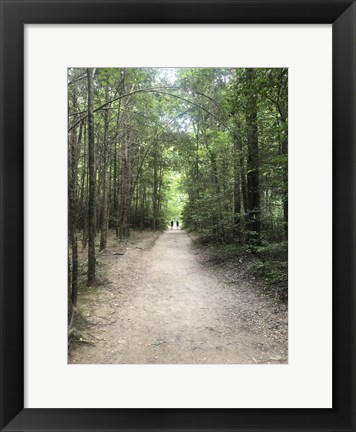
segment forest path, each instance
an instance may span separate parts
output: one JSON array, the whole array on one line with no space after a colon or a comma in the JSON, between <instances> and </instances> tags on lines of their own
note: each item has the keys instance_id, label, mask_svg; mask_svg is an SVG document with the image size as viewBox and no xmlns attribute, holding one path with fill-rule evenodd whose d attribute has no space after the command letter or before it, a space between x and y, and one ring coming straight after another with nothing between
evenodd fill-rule
<instances>
[{"instance_id":1,"label":"forest path","mask_svg":"<svg viewBox=\"0 0 356 432\"><path fill-rule=\"evenodd\" d=\"M152 235L144 234L131 241L125 251L125 255L112 255L117 248L109 248L102 257L107 266L108 283L101 287L92 289L91 296L95 295L95 301L89 300L84 308L86 318L97 323L88 330L96 346L81 344L71 350L69 363L140 364L154 363L161 364L181 364L276 363L287 363L287 324L275 310L275 304L272 299L258 296L254 289L243 280L235 281L233 285L224 279L224 274L203 263L188 234L181 230L168 230L159 236L152 247Z\"/></svg>"}]
</instances>

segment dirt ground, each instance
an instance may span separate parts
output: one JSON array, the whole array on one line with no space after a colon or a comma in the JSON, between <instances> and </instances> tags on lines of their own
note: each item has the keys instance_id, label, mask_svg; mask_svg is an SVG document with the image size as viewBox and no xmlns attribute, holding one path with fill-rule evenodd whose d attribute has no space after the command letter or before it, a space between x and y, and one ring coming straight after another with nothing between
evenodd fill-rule
<instances>
[{"instance_id":1,"label":"dirt ground","mask_svg":"<svg viewBox=\"0 0 356 432\"><path fill-rule=\"evenodd\" d=\"M268 296L262 296L259 290L246 280L230 280L225 270L210 266L200 250L195 248L189 235L183 230L168 230L157 235L151 232L135 233L126 245L118 243L111 238L107 249L99 258L101 265L98 270L105 275L104 283L99 286L82 290L78 299L79 308L86 321L82 332L83 340L72 345L69 354L69 363L84 364L274 364L288 363L288 343L287 308Z\"/></svg>"}]
</instances>

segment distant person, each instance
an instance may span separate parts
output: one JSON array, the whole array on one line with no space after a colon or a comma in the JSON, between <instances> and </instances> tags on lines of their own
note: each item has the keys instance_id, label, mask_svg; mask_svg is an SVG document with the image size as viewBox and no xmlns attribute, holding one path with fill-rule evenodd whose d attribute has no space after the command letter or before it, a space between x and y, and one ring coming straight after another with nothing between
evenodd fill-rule
<instances>
[{"instance_id":1,"label":"distant person","mask_svg":"<svg viewBox=\"0 0 356 432\"><path fill-rule=\"evenodd\" d=\"M178 230L179 228L179 221L176 221L176 224Z\"/></svg>"},{"instance_id":2,"label":"distant person","mask_svg":"<svg viewBox=\"0 0 356 432\"><path fill-rule=\"evenodd\" d=\"M174 223L174 221L171 221L171 229L173 229Z\"/></svg>"}]
</instances>

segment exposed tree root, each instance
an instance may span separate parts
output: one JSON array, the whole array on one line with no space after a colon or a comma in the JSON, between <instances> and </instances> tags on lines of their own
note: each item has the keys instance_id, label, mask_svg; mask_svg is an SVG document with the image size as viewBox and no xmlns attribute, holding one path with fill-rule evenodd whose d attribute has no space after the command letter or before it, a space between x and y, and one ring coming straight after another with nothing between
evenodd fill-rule
<instances>
[{"instance_id":1,"label":"exposed tree root","mask_svg":"<svg viewBox=\"0 0 356 432\"><path fill-rule=\"evenodd\" d=\"M96 346L97 345L92 342L84 339L74 339L74 342L79 343L83 343L88 344L92 346Z\"/></svg>"}]
</instances>

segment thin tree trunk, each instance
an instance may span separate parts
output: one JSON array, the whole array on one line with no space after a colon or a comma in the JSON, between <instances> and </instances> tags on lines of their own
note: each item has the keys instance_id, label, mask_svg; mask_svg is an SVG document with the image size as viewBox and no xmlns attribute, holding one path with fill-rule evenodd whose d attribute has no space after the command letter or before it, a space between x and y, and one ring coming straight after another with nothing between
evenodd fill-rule
<instances>
[{"instance_id":1,"label":"thin tree trunk","mask_svg":"<svg viewBox=\"0 0 356 432\"><path fill-rule=\"evenodd\" d=\"M88 274L87 283L89 287L95 282L96 272L95 240L95 198L95 163L94 140L94 120L93 97L93 73L96 71L89 68L87 69L88 91L88 157L89 179L88 216Z\"/></svg>"},{"instance_id":2,"label":"thin tree trunk","mask_svg":"<svg viewBox=\"0 0 356 432\"><path fill-rule=\"evenodd\" d=\"M260 198L259 175L259 157L258 138L257 115L257 93L254 87L254 79L255 73L254 69L249 68L246 73L247 77L246 106L247 138L248 149L247 170L248 205L247 223L248 233L248 240L254 243L258 243L260 239L261 226L260 225Z\"/></svg>"},{"instance_id":3,"label":"thin tree trunk","mask_svg":"<svg viewBox=\"0 0 356 432\"><path fill-rule=\"evenodd\" d=\"M119 184L118 167L117 146L118 146L117 142L115 142L114 163L114 216L115 228L116 234L116 238L120 237L119 236L119 211L118 204L119 196L118 198Z\"/></svg>"},{"instance_id":4,"label":"thin tree trunk","mask_svg":"<svg viewBox=\"0 0 356 432\"><path fill-rule=\"evenodd\" d=\"M154 149L153 170L153 192L152 196L153 214L153 223L152 227L155 232L157 228L158 206L158 154L157 143Z\"/></svg>"},{"instance_id":5,"label":"thin tree trunk","mask_svg":"<svg viewBox=\"0 0 356 432\"><path fill-rule=\"evenodd\" d=\"M82 126L80 126L79 139L79 143L78 140L76 127L71 132L69 159L68 200L69 214L69 239L71 246L71 255L72 259L71 272L71 302L73 306L77 306L78 278L78 256L77 233L77 217L78 213L77 204L77 178L78 148L80 143L82 131ZM74 90L73 97L73 106L74 112L77 108L76 94Z\"/></svg>"},{"instance_id":6,"label":"thin tree trunk","mask_svg":"<svg viewBox=\"0 0 356 432\"><path fill-rule=\"evenodd\" d=\"M143 180L141 200L141 204L140 217L141 218L140 223L140 231L141 233L144 227L144 221L145 209L146 191L146 185L145 180Z\"/></svg>"},{"instance_id":7,"label":"thin tree trunk","mask_svg":"<svg viewBox=\"0 0 356 432\"><path fill-rule=\"evenodd\" d=\"M68 327L71 321L73 311L73 307L71 299L71 266L70 262L69 245L68 246L68 258L67 262L68 274L68 298L67 315Z\"/></svg>"},{"instance_id":8,"label":"thin tree trunk","mask_svg":"<svg viewBox=\"0 0 356 432\"><path fill-rule=\"evenodd\" d=\"M237 238L241 237L241 224L242 220L241 215L241 206L242 208L241 201L242 200L241 193L241 171L240 162L241 144L240 139L235 131L234 138L234 143L233 147L234 155L234 229L235 237Z\"/></svg>"},{"instance_id":9,"label":"thin tree trunk","mask_svg":"<svg viewBox=\"0 0 356 432\"><path fill-rule=\"evenodd\" d=\"M242 150L240 153L240 178L242 197L242 202L243 210L245 214L246 215L248 211L248 196L247 181L246 168L246 164L244 156Z\"/></svg>"},{"instance_id":10,"label":"thin tree trunk","mask_svg":"<svg viewBox=\"0 0 356 432\"><path fill-rule=\"evenodd\" d=\"M213 175L213 182L215 190L217 201L217 214L215 214L215 218L216 234L218 240L226 241L225 226L223 218L222 210L221 193L220 183L217 164L216 157L214 153L209 150L210 157Z\"/></svg>"},{"instance_id":11,"label":"thin tree trunk","mask_svg":"<svg viewBox=\"0 0 356 432\"><path fill-rule=\"evenodd\" d=\"M88 167L88 158L86 142L87 142L87 124L83 124L84 130L83 160L82 181L82 187L81 210L83 215L81 220L82 228L82 247L84 250L87 246L88 234L88 226L87 222L88 218L88 192L89 188Z\"/></svg>"},{"instance_id":12,"label":"thin tree trunk","mask_svg":"<svg viewBox=\"0 0 356 432\"><path fill-rule=\"evenodd\" d=\"M104 125L103 160L103 178L102 191L103 189L102 201L101 228L100 251L105 250L107 242L108 224L108 201L107 180L108 172L107 167L108 139L109 117L109 110L105 110L104 115ZM109 97L109 89L106 85L106 102Z\"/></svg>"},{"instance_id":13,"label":"thin tree trunk","mask_svg":"<svg viewBox=\"0 0 356 432\"><path fill-rule=\"evenodd\" d=\"M86 199L86 184L87 166L87 162L86 147L84 144L83 148L83 152L81 157L83 162L82 163L81 175L80 182L80 194L79 205L80 211L82 215L78 221L78 228L83 229L83 238L84 236L85 217L86 211L83 210L87 208ZM86 143L86 127L82 122L82 128L84 129L83 136L83 142Z\"/></svg>"},{"instance_id":14,"label":"thin tree trunk","mask_svg":"<svg viewBox=\"0 0 356 432\"><path fill-rule=\"evenodd\" d=\"M134 219L133 217L134 222L135 230L137 230L139 226L138 219L138 213L139 195L139 184L137 184L135 189L135 208Z\"/></svg>"},{"instance_id":15,"label":"thin tree trunk","mask_svg":"<svg viewBox=\"0 0 356 432\"><path fill-rule=\"evenodd\" d=\"M116 238L119 239L119 222L120 220L119 205L120 177L119 173L120 171L120 161L118 147L118 140L117 135L115 139L114 160L114 216L115 226ZM117 115L117 119L116 128L119 132L120 119L120 115L121 101L120 99Z\"/></svg>"},{"instance_id":16,"label":"thin tree trunk","mask_svg":"<svg viewBox=\"0 0 356 432\"><path fill-rule=\"evenodd\" d=\"M288 164L286 163L283 170L283 207L284 227L285 237L287 241L288 239ZM288 135L287 135L282 142L282 154L287 156L288 152Z\"/></svg>"},{"instance_id":17,"label":"thin tree trunk","mask_svg":"<svg viewBox=\"0 0 356 432\"><path fill-rule=\"evenodd\" d=\"M120 238L129 237L130 233L129 220L130 194L130 169L129 146L129 137L125 133L124 139L124 143L122 157L122 185L121 192L122 190L121 201Z\"/></svg>"}]
</instances>

